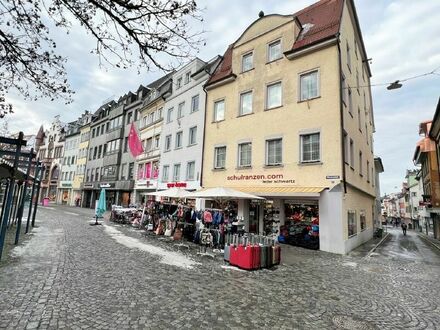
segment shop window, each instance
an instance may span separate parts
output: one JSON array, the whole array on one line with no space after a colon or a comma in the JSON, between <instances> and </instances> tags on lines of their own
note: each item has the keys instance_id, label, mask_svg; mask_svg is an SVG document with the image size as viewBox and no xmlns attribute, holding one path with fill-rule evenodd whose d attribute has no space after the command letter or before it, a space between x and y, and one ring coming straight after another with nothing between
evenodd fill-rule
<instances>
[{"instance_id":1,"label":"shop window","mask_svg":"<svg viewBox=\"0 0 440 330\"><path fill-rule=\"evenodd\" d=\"M171 135L167 135L165 138L165 151L170 151L171 149L171 144L172 140L171 142L172 137Z\"/></svg>"},{"instance_id":2,"label":"shop window","mask_svg":"<svg viewBox=\"0 0 440 330\"><path fill-rule=\"evenodd\" d=\"M163 168L162 178L162 182L168 182L169 178L169 165L164 165Z\"/></svg>"},{"instance_id":3,"label":"shop window","mask_svg":"<svg viewBox=\"0 0 440 330\"><path fill-rule=\"evenodd\" d=\"M184 108L185 102L181 102L178 106L177 119L182 118L184 115Z\"/></svg>"},{"instance_id":4,"label":"shop window","mask_svg":"<svg viewBox=\"0 0 440 330\"><path fill-rule=\"evenodd\" d=\"M196 95L192 97L191 102L191 113L195 112L199 110L199 95Z\"/></svg>"},{"instance_id":5,"label":"shop window","mask_svg":"<svg viewBox=\"0 0 440 330\"><path fill-rule=\"evenodd\" d=\"M250 52L242 56L242 72L245 72L250 70L253 69L253 52Z\"/></svg>"},{"instance_id":6,"label":"shop window","mask_svg":"<svg viewBox=\"0 0 440 330\"><path fill-rule=\"evenodd\" d=\"M356 211L350 210L349 210L347 215L348 227L348 238L357 234L357 228L356 215Z\"/></svg>"},{"instance_id":7,"label":"shop window","mask_svg":"<svg viewBox=\"0 0 440 330\"><path fill-rule=\"evenodd\" d=\"M214 122L216 122L221 121L225 119L225 102L226 101L222 100L214 103Z\"/></svg>"},{"instance_id":8,"label":"shop window","mask_svg":"<svg viewBox=\"0 0 440 330\"><path fill-rule=\"evenodd\" d=\"M365 230L366 228L366 214L365 210L362 210L359 212L360 216L360 227L361 231Z\"/></svg>"},{"instance_id":9,"label":"shop window","mask_svg":"<svg viewBox=\"0 0 440 330\"><path fill-rule=\"evenodd\" d=\"M214 163L214 168L217 169L223 169L225 168L226 150L226 146L222 146L224 147L217 147L215 148Z\"/></svg>"},{"instance_id":10,"label":"shop window","mask_svg":"<svg viewBox=\"0 0 440 330\"><path fill-rule=\"evenodd\" d=\"M195 178L195 162L193 161L187 163L187 173L186 178L188 181L196 179Z\"/></svg>"},{"instance_id":11,"label":"shop window","mask_svg":"<svg viewBox=\"0 0 440 330\"><path fill-rule=\"evenodd\" d=\"M251 165L252 143L243 143L238 145L238 167L250 167Z\"/></svg>"},{"instance_id":12,"label":"shop window","mask_svg":"<svg viewBox=\"0 0 440 330\"><path fill-rule=\"evenodd\" d=\"M281 165L282 163L282 138L278 139L266 140L266 165L268 166L272 166Z\"/></svg>"},{"instance_id":13,"label":"shop window","mask_svg":"<svg viewBox=\"0 0 440 330\"><path fill-rule=\"evenodd\" d=\"M180 181L180 171L181 165L179 164L174 164L173 171L173 181L175 182Z\"/></svg>"},{"instance_id":14,"label":"shop window","mask_svg":"<svg viewBox=\"0 0 440 330\"><path fill-rule=\"evenodd\" d=\"M304 163L319 162L320 160L320 133L315 133L311 134L307 134L301 135L301 162Z\"/></svg>"},{"instance_id":15,"label":"shop window","mask_svg":"<svg viewBox=\"0 0 440 330\"><path fill-rule=\"evenodd\" d=\"M282 86L281 82L276 82L278 83L271 84L267 86L266 99L266 109L269 109L278 107L282 106Z\"/></svg>"},{"instance_id":16,"label":"shop window","mask_svg":"<svg viewBox=\"0 0 440 330\"><path fill-rule=\"evenodd\" d=\"M281 58L282 57L281 40L276 40L268 45L268 62L271 62Z\"/></svg>"},{"instance_id":17,"label":"shop window","mask_svg":"<svg viewBox=\"0 0 440 330\"><path fill-rule=\"evenodd\" d=\"M193 127L192 126L189 130L189 144L190 146L196 144L197 140L197 126Z\"/></svg>"},{"instance_id":18,"label":"shop window","mask_svg":"<svg viewBox=\"0 0 440 330\"><path fill-rule=\"evenodd\" d=\"M244 115L252 113L252 102L253 98L252 95L252 91L248 91L250 92L247 92L240 94L240 105L239 116Z\"/></svg>"},{"instance_id":19,"label":"shop window","mask_svg":"<svg viewBox=\"0 0 440 330\"><path fill-rule=\"evenodd\" d=\"M181 131L182 132L177 132L176 135L175 145L175 149L181 148L182 146L183 132Z\"/></svg>"},{"instance_id":20,"label":"shop window","mask_svg":"<svg viewBox=\"0 0 440 330\"><path fill-rule=\"evenodd\" d=\"M315 98L319 96L319 78L318 69L313 71L301 74L300 75L300 101L304 101L310 99Z\"/></svg>"}]
</instances>

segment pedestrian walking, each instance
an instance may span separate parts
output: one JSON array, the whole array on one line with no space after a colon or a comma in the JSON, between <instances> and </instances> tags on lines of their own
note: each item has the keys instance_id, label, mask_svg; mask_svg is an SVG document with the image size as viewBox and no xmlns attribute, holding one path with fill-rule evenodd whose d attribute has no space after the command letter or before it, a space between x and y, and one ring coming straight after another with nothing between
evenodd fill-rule
<instances>
[{"instance_id":1,"label":"pedestrian walking","mask_svg":"<svg viewBox=\"0 0 440 330\"><path fill-rule=\"evenodd\" d=\"M401 225L404 236L406 236L407 228L407 224L403 223Z\"/></svg>"}]
</instances>

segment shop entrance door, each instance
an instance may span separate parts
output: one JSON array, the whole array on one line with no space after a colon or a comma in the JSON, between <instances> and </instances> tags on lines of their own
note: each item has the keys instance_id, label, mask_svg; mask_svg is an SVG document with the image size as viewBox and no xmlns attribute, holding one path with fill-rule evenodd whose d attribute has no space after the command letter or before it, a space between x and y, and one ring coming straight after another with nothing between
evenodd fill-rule
<instances>
[{"instance_id":1,"label":"shop entrance door","mask_svg":"<svg viewBox=\"0 0 440 330\"><path fill-rule=\"evenodd\" d=\"M248 232L251 233L258 234L259 228L259 220L260 208L260 204L257 202L251 202L249 206L249 228Z\"/></svg>"}]
</instances>

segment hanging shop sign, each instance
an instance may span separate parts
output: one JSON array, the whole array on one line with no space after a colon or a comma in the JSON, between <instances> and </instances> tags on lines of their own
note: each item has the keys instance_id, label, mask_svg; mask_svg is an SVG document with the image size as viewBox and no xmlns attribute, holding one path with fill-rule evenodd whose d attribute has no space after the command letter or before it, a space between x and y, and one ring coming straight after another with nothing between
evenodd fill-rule
<instances>
[{"instance_id":1,"label":"hanging shop sign","mask_svg":"<svg viewBox=\"0 0 440 330\"><path fill-rule=\"evenodd\" d=\"M136 186L144 188L155 188L157 185L157 181L155 180L152 181L148 180L140 180L136 182Z\"/></svg>"},{"instance_id":2,"label":"hanging shop sign","mask_svg":"<svg viewBox=\"0 0 440 330\"><path fill-rule=\"evenodd\" d=\"M94 188L94 184L85 184L84 183L83 188L90 188L88 189L93 188Z\"/></svg>"},{"instance_id":3,"label":"hanging shop sign","mask_svg":"<svg viewBox=\"0 0 440 330\"><path fill-rule=\"evenodd\" d=\"M115 187L115 183L102 183L104 184L100 184L99 187L102 188L113 188Z\"/></svg>"},{"instance_id":4,"label":"hanging shop sign","mask_svg":"<svg viewBox=\"0 0 440 330\"><path fill-rule=\"evenodd\" d=\"M181 188L185 188L187 187L187 183L185 182L177 182L173 183L167 183L167 188L174 188L172 187Z\"/></svg>"},{"instance_id":5,"label":"hanging shop sign","mask_svg":"<svg viewBox=\"0 0 440 330\"><path fill-rule=\"evenodd\" d=\"M285 178L284 174L244 174L238 175L234 174L226 177L227 181L232 181L257 182L265 184L294 184L295 180L293 179Z\"/></svg>"}]
</instances>

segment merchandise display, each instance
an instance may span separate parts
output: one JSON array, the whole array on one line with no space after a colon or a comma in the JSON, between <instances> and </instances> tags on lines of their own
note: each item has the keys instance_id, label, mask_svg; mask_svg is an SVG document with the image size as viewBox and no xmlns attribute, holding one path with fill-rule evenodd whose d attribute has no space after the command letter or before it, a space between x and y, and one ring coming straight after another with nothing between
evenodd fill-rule
<instances>
[{"instance_id":1,"label":"merchandise display","mask_svg":"<svg viewBox=\"0 0 440 330\"><path fill-rule=\"evenodd\" d=\"M319 210L318 205L311 202L309 203L303 203L287 202L286 200L285 207L285 217L286 215L285 225L280 227L279 242L299 246L311 249L319 249Z\"/></svg>"}]
</instances>

